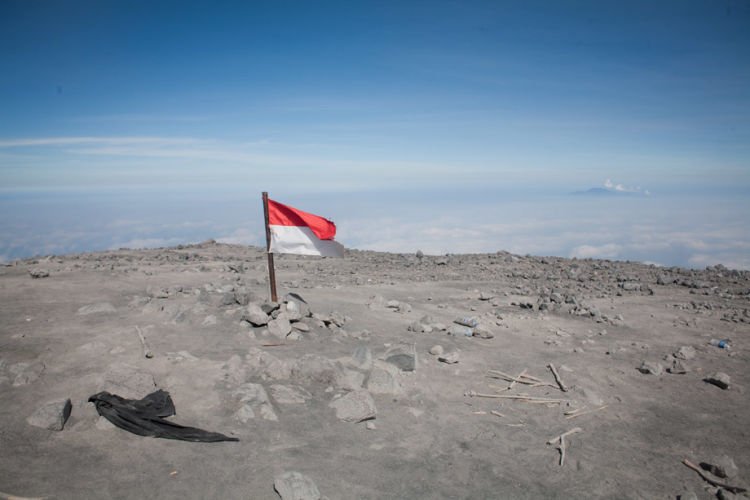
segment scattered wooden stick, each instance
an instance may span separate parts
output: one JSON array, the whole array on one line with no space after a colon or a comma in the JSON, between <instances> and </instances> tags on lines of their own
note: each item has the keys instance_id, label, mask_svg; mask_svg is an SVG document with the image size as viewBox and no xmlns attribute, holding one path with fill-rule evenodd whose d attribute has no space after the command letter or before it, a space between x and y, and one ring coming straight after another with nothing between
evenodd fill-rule
<instances>
[{"instance_id":1,"label":"scattered wooden stick","mask_svg":"<svg viewBox=\"0 0 750 500\"><path fill-rule=\"evenodd\" d=\"M517 381L521 379L526 373L527 370L526 369L522 369L524 370L519 374L518 378L511 380L507 390L512 390Z\"/></svg>"},{"instance_id":2,"label":"scattered wooden stick","mask_svg":"<svg viewBox=\"0 0 750 500\"><path fill-rule=\"evenodd\" d=\"M507 387L501 390L508 390L512 389L514 384L518 383L531 386L532 387L548 386L557 388L559 386L544 382L535 377L530 376L525 374L526 369L517 377L512 376L496 370L488 370L489 377L503 379L512 383Z\"/></svg>"},{"instance_id":3,"label":"scattered wooden stick","mask_svg":"<svg viewBox=\"0 0 750 500\"><path fill-rule=\"evenodd\" d=\"M507 399L520 400L532 402L559 403L565 402L568 400L528 396L529 395L508 395L490 394L478 393L474 391L469 391L465 394L469 397L481 397L488 398Z\"/></svg>"},{"instance_id":4,"label":"scattered wooden stick","mask_svg":"<svg viewBox=\"0 0 750 500\"><path fill-rule=\"evenodd\" d=\"M263 346L261 347L269 347L284 346L288 344L284 343L266 343L261 345Z\"/></svg>"},{"instance_id":5,"label":"scattered wooden stick","mask_svg":"<svg viewBox=\"0 0 750 500\"><path fill-rule=\"evenodd\" d=\"M722 488L732 493L737 494L742 493L747 491L747 489L735 486L732 486L722 482L714 480L708 476L696 465L691 462L687 459L683 459L682 463L699 474L704 480L713 486L717 487Z\"/></svg>"},{"instance_id":6,"label":"scattered wooden stick","mask_svg":"<svg viewBox=\"0 0 750 500\"><path fill-rule=\"evenodd\" d=\"M505 415L501 414L501 413L494 410L490 411L491 414L498 417L505 418Z\"/></svg>"},{"instance_id":7,"label":"scattered wooden stick","mask_svg":"<svg viewBox=\"0 0 750 500\"><path fill-rule=\"evenodd\" d=\"M48 497L23 497L10 494L2 492L0 492L0 500L44 500Z\"/></svg>"},{"instance_id":8,"label":"scattered wooden stick","mask_svg":"<svg viewBox=\"0 0 750 500\"><path fill-rule=\"evenodd\" d=\"M559 465L562 466L564 465L566 450L565 437L582 431L581 427L576 427L548 441L547 440L547 445L551 445L557 443L556 447L560 452L560 458Z\"/></svg>"},{"instance_id":9,"label":"scattered wooden stick","mask_svg":"<svg viewBox=\"0 0 750 500\"><path fill-rule=\"evenodd\" d=\"M140 328L136 325L135 327L142 346L144 354L145 357L149 359L153 358L153 354L147 344L144 336Z\"/></svg>"},{"instance_id":10,"label":"scattered wooden stick","mask_svg":"<svg viewBox=\"0 0 750 500\"><path fill-rule=\"evenodd\" d=\"M580 411L580 412L573 414L567 415L567 412L566 415L566 419L571 419L584 415L600 411L608 407L608 405L603 405L603 406L593 409L587 411L583 411L585 408Z\"/></svg>"},{"instance_id":11,"label":"scattered wooden stick","mask_svg":"<svg viewBox=\"0 0 750 500\"><path fill-rule=\"evenodd\" d=\"M552 363L551 363L547 365L550 370L551 370L556 382L561 390L561 391L566 392L568 391L567 387L565 386L560 377L556 369Z\"/></svg>"}]
</instances>

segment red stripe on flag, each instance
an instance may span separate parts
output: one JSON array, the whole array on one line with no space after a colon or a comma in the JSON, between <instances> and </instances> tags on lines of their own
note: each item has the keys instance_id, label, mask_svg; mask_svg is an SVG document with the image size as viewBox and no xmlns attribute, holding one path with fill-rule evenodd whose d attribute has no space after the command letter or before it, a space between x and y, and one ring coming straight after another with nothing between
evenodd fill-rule
<instances>
[{"instance_id":1,"label":"red stripe on flag","mask_svg":"<svg viewBox=\"0 0 750 500\"><path fill-rule=\"evenodd\" d=\"M322 240L330 240L334 239L336 232L336 227L333 222L322 217L299 210L290 206L279 203L268 198L268 209L269 225L292 226L308 226L316 236Z\"/></svg>"}]
</instances>

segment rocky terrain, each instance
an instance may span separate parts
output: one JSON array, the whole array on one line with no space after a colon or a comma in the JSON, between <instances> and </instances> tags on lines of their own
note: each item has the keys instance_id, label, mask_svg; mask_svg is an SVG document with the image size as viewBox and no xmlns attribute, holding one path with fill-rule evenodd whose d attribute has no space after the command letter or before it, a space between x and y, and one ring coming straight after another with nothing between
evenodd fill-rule
<instances>
[{"instance_id":1,"label":"rocky terrain","mask_svg":"<svg viewBox=\"0 0 750 500\"><path fill-rule=\"evenodd\" d=\"M69 498L377 499L388 498L735 498L750 485L750 403L744 389L749 385L750 273L717 266L703 270L653 267L639 263L491 254L435 256L349 251L343 260L276 255L279 303L269 302L266 256L263 249L206 242L199 245L49 257L9 263L0 270L0 497ZM101 391L137 400L159 389L169 392L177 412L170 421L239 438L238 442L190 442L140 436L115 427L87 399Z\"/></svg>"}]
</instances>

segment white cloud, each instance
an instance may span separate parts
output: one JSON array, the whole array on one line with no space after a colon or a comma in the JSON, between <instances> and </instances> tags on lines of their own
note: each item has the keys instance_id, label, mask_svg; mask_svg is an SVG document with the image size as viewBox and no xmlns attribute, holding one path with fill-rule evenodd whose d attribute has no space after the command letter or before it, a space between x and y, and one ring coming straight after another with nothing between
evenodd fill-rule
<instances>
[{"instance_id":1,"label":"white cloud","mask_svg":"<svg viewBox=\"0 0 750 500\"><path fill-rule=\"evenodd\" d=\"M615 183L611 181L612 180L608 178L604 181L603 185L606 189L622 193L635 193L642 194L647 196L651 194L648 190L643 190L640 186L634 187L628 187L620 183Z\"/></svg>"},{"instance_id":2,"label":"white cloud","mask_svg":"<svg viewBox=\"0 0 750 500\"><path fill-rule=\"evenodd\" d=\"M618 257L622 250L622 246L614 243L609 243L600 246L588 245L581 245L574 248L570 254L570 257L585 258L596 258L613 259Z\"/></svg>"},{"instance_id":3,"label":"white cloud","mask_svg":"<svg viewBox=\"0 0 750 500\"><path fill-rule=\"evenodd\" d=\"M121 248L139 249L164 247L173 246L182 243L188 243L178 238L136 238L125 242L112 245L109 249L113 250Z\"/></svg>"},{"instance_id":4,"label":"white cloud","mask_svg":"<svg viewBox=\"0 0 750 500\"><path fill-rule=\"evenodd\" d=\"M246 245L265 246L265 235L260 231L254 231L244 228L238 228L229 235L216 238L216 241L220 243Z\"/></svg>"}]
</instances>

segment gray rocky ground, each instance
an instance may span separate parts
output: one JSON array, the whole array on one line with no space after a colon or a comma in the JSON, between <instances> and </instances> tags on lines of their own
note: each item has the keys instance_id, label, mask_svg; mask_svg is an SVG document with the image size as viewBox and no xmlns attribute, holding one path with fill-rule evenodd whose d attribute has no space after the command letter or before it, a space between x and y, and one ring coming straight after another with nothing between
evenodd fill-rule
<instances>
[{"instance_id":1,"label":"gray rocky ground","mask_svg":"<svg viewBox=\"0 0 750 500\"><path fill-rule=\"evenodd\" d=\"M712 486L681 461L712 464L706 477L735 486L750 487L748 333L750 329L750 274L717 266L699 271L622 262L515 256L508 253L434 256L348 251L344 260L276 256L280 303L268 303L265 253L259 248L208 243L167 249L131 250L31 259L0 267L0 491L7 495L58 498L573 498L731 498L732 492ZM176 408L175 422L237 437L239 442L197 443L142 437L120 430L98 415L88 397L100 391L138 399L159 388L170 392ZM565 458L562 466L558 435L581 428L563 439ZM710 343L728 338L729 350Z\"/></svg>"}]
</instances>

